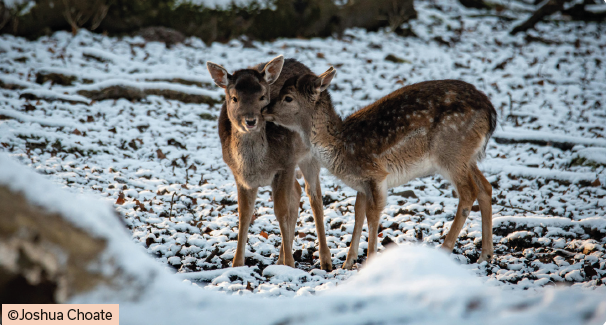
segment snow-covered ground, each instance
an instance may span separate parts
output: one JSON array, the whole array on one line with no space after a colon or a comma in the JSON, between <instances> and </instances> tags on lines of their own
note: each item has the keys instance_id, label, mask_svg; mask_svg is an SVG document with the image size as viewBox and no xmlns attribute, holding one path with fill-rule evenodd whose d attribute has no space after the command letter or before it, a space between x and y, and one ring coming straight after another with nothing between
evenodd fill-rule
<instances>
[{"instance_id":1,"label":"snow-covered ground","mask_svg":"<svg viewBox=\"0 0 606 325\"><path fill-rule=\"evenodd\" d=\"M299 59L320 74L332 65L339 71L330 89L337 110L346 115L406 84L433 79L459 79L472 83L488 95L499 114L499 125L480 167L494 187L493 196L495 257L492 263L477 264L481 234L479 210L471 213L451 257L489 286L542 291L545 286L571 285L590 288L603 287L606 280L605 238L606 234L606 130L606 24L557 21L538 24L536 31L509 37L512 21L467 10L447 1L416 2L420 18L410 25L419 38L402 38L392 33L349 30L339 39L285 39L267 43L253 42L253 49L238 41L208 46L195 37L169 49L163 44L146 42L141 38L113 38L81 31L75 36L62 32L34 41L2 35L0 45L0 150L74 192L86 192L115 205L131 231L133 240L184 279L204 289L262 296L302 296L330 289L358 272L338 269L328 274L318 269L316 235L308 199L304 196L294 245L298 271L272 266L277 261L280 238L268 187L260 191L247 248L247 268L229 269L235 249L238 223L235 184L230 172L222 160L216 125L220 104L188 104L151 95L140 101L116 100L92 101L77 93L117 84L140 89L168 89L222 100L222 91L212 83L205 66L207 59L234 70L269 60L278 54ZM442 242L456 211L457 200L448 182L437 176L418 179L391 191L381 224L381 241L434 248ZM328 243L336 266L340 266L345 259L354 224L353 207L355 192L324 171L322 177ZM36 82L38 72L54 72L73 77L70 85ZM365 255L366 227L360 247L360 263ZM34 96L54 99L35 100Z\"/></svg>"},{"instance_id":2,"label":"snow-covered ground","mask_svg":"<svg viewBox=\"0 0 606 325\"><path fill-rule=\"evenodd\" d=\"M308 291L302 291L294 298L260 298L253 294L227 295L223 293L207 291L185 283L154 260L137 244L130 242L130 236L112 212L111 204L101 202L93 195L75 195L59 188L45 177L18 163L4 153L0 153L0 186L22 193L29 202L49 212L56 213L69 223L106 243L106 249L91 264L106 263L100 272L120 285L99 285L94 289L71 298L69 303L119 303L121 324L178 324L187 323L194 319L213 324L444 324L602 324L606 317L605 287L590 290L579 288L549 288L541 292L513 291L487 285L441 251L426 247L412 246L391 247L369 263L356 275L336 288L310 295ZM285 266L267 266L263 274L280 281L299 282L310 275L306 272ZM221 275L226 280L234 276L247 276L247 267L231 268L230 273ZM0 265L9 264L16 256L0 255ZM55 246L55 253L60 255L61 249ZM96 269L89 264L89 273Z\"/></svg>"}]
</instances>

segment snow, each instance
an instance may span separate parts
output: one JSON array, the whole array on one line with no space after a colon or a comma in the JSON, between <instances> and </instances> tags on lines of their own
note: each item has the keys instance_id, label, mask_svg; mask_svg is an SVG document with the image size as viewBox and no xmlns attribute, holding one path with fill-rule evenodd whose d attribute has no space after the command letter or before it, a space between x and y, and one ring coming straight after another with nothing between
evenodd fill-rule
<instances>
[{"instance_id":1,"label":"snow","mask_svg":"<svg viewBox=\"0 0 606 325\"><path fill-rule=\"evenodd\" d=\"M231 296L209 290L202 290L192 279L204 279L224 283L236 276L250 282L248 267L233 268L176 275L163 268L131 241L109 205L87 195L69 193L2 153L0 157L0 184L23 193L29 201L51 212L57 212L79 227L109 242L104 255L112 261L111 265L122 270L131 280L125 287L132 289L130 293L101 286L94 290L72 298L68 303L120 303L120 321L124 324L159 323L178 323L193 319L203 319L210 323L243 324L276 323L287 321L292 324L363 324L374 322L390 324L404 322L430 324L576 324L582 321L587 324L601 324L606 318L606 303L603 298L606 292L603 287L593 291L576 288L551 288L539 293L522 293L484 284L478 277L455 262L445 253L431 248L409 245L388 249L370 261L360 272L338 286L331 286L311 296L309 286L298 290L296 300L271 298L269 300L249 295L244 284L231 284L230 287L243 293ZM265 268L263 275L282 281L300 282L302 277L317 277L304 271L284 266L273 265ZM582 277L579 269L571 266L565 276L570 282Z\"/></svg>"},{"instance_id":2,"label":"snow","mask_svg":"<svg viewBox=\"0 0 606 325\"><path fill-rule=\"evenodd\" d=\"M232 6L240 8L246 8L252 5L257 5L261 9L270 8L273 2L269 0L178 0L175 2L175 6L186 4L194 5L212 9L223 10L227 9Z\"/></svg>"},{"instance_id":3,"label":"snow","mask_svg":"<svg viewBox=\"0 0 606 325\"><path fill-rule=\"evenodd\" d=\"M264 269L262 275L266 277L272 278L272 280L284 281L288 281L290 282L294 281L303 280L310 277L308 273L302 270L297 269L282 265L270 265Z\"/></svg>"},{"instance_id":4,"label":"snow","mask_svg":"<svg viewBox=\"0 0 606 325\"><path fill-rule=\"evenodd\" d=\"M245 47L240 41L208 45L193 37L171 48L136 37L113 38L80 30L76 36L62 31L33 41L1 34L0 84L19 85L23 90L0 89L0 151L72 193L83 193L114 207L126 222L131 240L155 258L155 262L179 274L179 279L191 282L195 292L220 291L222 295L282 296L284 300L301 299L340 288L373 264L363 265L368 228L363 228L357 270L319 271L316 233L307 197L303 195L294 248L301 256L297 263L298 274L281 276L275 266L279 254L280 236L268 188L260 189L246 255L251 267L229 269L235 249L238 221L235 184L228 167L223 163L216 126L220 105L186 104L154 95L135 103L124 99L99 101L84 100L76 91L111 85L128 85L142 89L173 89L220 99L223 91L213 84L203 63L211 59L231 71L269 60L279 54L298 59L319 74L333 65L339 72L330 89L337 112L345 116L406 84L433 79L453 78L468 81L487 94L500 115L495 136L512 142L488 142L487 157L479 166L493 185L495 261L477 265L481 243L481 223L479 211L470 212L451 258L436 257L471 272L484 284L541 295L557 284L602 291L606 277L605 237L606 181L604 158L606 117L604 113L606 78L604 23L553 21L539 23L530 34L556 43L525 42L523 35L508 36L513 23L493 17L472 17L478 11L470 11L451 1L418 2L419 18L410 24L419 38L402 38L387 31L369 32L357 29L347 30L341 38L315 39L280 39L273 42L253 42L254 48ZM388 237L399 246L420 245L430 251L441 244L451 224L458 202L449 183L438 175L417 179L391 191L381 221L381 241ZM353 204L356 193L323 170L321 178L328 243L336 268L345 260L354 223ZM37 71L64 73L78 77L72 86L35 83ZM21 93L33 93L81 103L20 99ZM384 60L389 53L406 60L402 65ZM411 189L418 199L393 194ZM451 43L447 47L432 40L436 34ZM588 277L584 268L592 268L598 275ZM567 143L567 150L548 143ZM117 204L118 195L124 194L125 204ZM544 304L557 308L558 301Z\"/></svg>"},{"instance_id":5,"label":"snow","mask_svg":"<svg viewBox=\"0 0 606 325\"><path fill-rule=\"evenodd\" d=\"M585 148L587 149L582 149L577 151L578 156L585 159L598 164L605 165L606 165L606 148Z\"/></svg>"},{"instance_id":6,"label":"snow","mask_svg":"<svg viewBox=\"0 0 606 325\"><path fill-rule=\"evenodd\" d=\"M555 134L552 132L548 132L528 130L521 130L511 127L503 127L502 130L497 130L494 135L496 137L505 138L515 140L538 140L568 143L573 144L580 144L588 146L593 146L606 147L606 139L600 139L582 137L570 136L562 134Z\"/></svg>"}]
</instances>

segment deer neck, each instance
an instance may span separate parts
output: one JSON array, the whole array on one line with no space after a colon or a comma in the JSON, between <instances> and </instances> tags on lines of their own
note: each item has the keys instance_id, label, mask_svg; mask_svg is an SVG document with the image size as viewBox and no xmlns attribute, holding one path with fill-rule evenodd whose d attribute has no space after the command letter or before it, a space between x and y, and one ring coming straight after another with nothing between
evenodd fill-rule
<instances>
[{"instance_id":1,"label":"deer neck","mask_svg":"<svg viewBox=\"0 0 606 325\"><path fill-rule=\"evenodd\" d=\"M232 156L237 157L236 160L242 169L248 166L252 168L256 168L255 166L262 164L268 152L268 142L266 134L266 125L263 123L257 132L252 132L244 133L232 128L231 135L233 141L231 146Z\"/></svg>"},{"instance_id":2,"label":"deer neck","mask_svg":"<svg viewBox=\"0 0 606 325\"><path fill-rule=\"evenodd\" d=\"M305 141L310 143L313 153L321 161L322 165L334 173L335 166L340 165L337 160L342 157L341 150L343 147L343 141L340 136L343 122L341 118L334 109L330 96L327 92L323 92L317 102L308 131L304 132L309 138Z\"/></svg>"}]
</instances>

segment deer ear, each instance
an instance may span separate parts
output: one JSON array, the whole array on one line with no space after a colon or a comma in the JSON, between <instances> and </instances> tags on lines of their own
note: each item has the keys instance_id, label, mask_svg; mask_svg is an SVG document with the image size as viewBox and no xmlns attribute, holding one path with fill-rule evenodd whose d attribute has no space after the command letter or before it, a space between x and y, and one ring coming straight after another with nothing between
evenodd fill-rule
<instances>
[{"instance_id":1,"label":"deer ear","mask_svg":"<svg viewBox=\"0 0 606 325\"><path fill-rule=\"evenodd\" d=\"M332 80L335 76L336 74L336 70L332 67L329 68L329 69L320 75L318 77L314 83L315 89L316 87L316 92L320 93L328 88Z\"/></svg>"},{"instance_id":2,"label":"deer ear","mask_svg":"<svg viewBox=\"0 0 606 325\"><path fill-rule=\"evenodd\" d=\"M207 70L208 68L210 74L216 85L222 88L226 88L228 83L228 80L231 76L227 71L226 69L219 65L208 61L207 64Z\"/></svg>"},{"instance_id":3,"label":"deer ear","mask_svg":"<svg viewBox=\"0 0 606 325\"><path fill-rule=\"evenodd\" d=\"M280 55L275 58L266 64L262 72L264 76L265 81L269 84L273 84L279 77L284 63L284 59L283 55Z\"/></svg>"}]
</instances>

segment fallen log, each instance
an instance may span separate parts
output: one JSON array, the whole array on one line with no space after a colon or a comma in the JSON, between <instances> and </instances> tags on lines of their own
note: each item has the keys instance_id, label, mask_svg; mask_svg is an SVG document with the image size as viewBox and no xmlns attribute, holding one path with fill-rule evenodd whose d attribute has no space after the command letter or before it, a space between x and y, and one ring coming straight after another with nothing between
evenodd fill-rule
<instances>
[{"instance_id":1,"label":"fallen log","mask_svg":"<svg viewBox=\"0 0 606 325\"><path fill-rule=\"evenodd\" d=\"M535 11L527 20L516 26L511 30L510 34L513 35L517 34L518 32L522 32L526 31L531 28L545 17L555 13L564 9L564 4L571 0L548 0L545 4Z\"/></svg>"},{"instance_id":2,"label":"fallen log","mask_svg":"<svg viewBox=\"0 0 606 325\"><path fill-rule=\"evenodd\" d=\"M151 95L161 96L167 99L180 101L184 103L189 103L214 105L221 102L220 98L216 96L211 92L200 88L180 85L163 82L121 82L107 81L80 87L76 92L77 94L93 100L99 101L109 99L124 99L138 101L143 99Z\"/></svg>"},{"instance_id":3,"label":"fallen log","mask_svg":"<svg viewBox=\"0 0 606 325\"><path fill-rule=\"evenodd\" d=\"M86 98L79 96L58 93L51 90L43 89L27 89L22 91L19 97L24 99L31 100L43 100L49 102L59 101L71 104L82 104L89 105L90 103Z\"/></svg>"}]
</instances>

